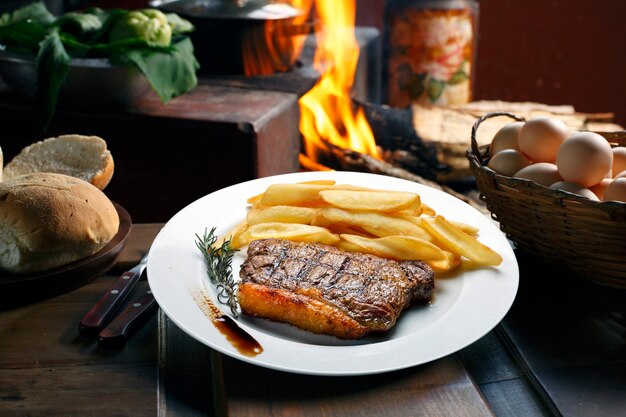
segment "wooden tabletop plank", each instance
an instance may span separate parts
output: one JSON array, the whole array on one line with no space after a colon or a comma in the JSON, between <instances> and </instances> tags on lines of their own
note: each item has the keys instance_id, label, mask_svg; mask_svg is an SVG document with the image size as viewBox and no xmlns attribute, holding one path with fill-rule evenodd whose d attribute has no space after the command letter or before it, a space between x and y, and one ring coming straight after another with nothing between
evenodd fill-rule
<instances>
[{"instance_id":1,"label":"wooden tabletop plank","mask_svg":"<svg viewBox=\"0 0 626 417\"><path fill-rule=\"evenodd\" d=\"M626 311L626 294L623 289L601 286L565 271L558 271L525 253L516 250L522 278L516 299L510 311L499 326L500 333L515 358L525 370L529 379L541 395L547 407L554 412L567 417L608 416L626 415L626 351L625 347Z\"/></svg>"},{"instance_id":2,"label":"wooden tabletop plank","mask_svg":"<svg viewBox=\"0 0 626 417\"><path fill-rule=\"evenodd\" d=\"M3 417L24 416L44 416L48 417L61 416L65 417L94 415L107 416L154 416L156 411L156 370L153 363L139 363L132 366L122 363L106 365L84 365L46 366L28 369L0 369L0 413Z\"/></svg>"},{"instance_id":3,"label":"wooden tabletop plank","mask_svg":"<svg viewBox=\"0 0 626 417\"><path fill-rule=\"evenodd\" d=\"M499 331L492 331L474 343L458 352L458 355L494 412L499 417L515 417L523 415L525 417L541 417L551 415L537 396L536 392L518 365L508 351L498 335Z\"/></svg>"},{"instance_id":4,"label":"wooden tabletop plank","mask_svg":"<svg viewBox=\"0 0 626 417\"><path fill-rule=\"evenodd\" d=\"M332 377L300 375L266 369L226 357L222 360L229 416L238 417L285 416L384 416L493 416L491 411L457 356L451 355L434 362L400 371L368 376L348 377Z\"/></svg>"},{"instance_id":5,"label":"wooden tabletop plank","mask_svg":"<svg viewBox=\"0 0 626 417\"><path fill-rule=\"evenodd\" d=\"M38 302L0 311L0 416L67 416L106 415L155 416L157 409L157 335L156 318L152 318L128 343L124 349L106 349L99 346L94 338L79 335L78 326L81 318L118 277L110 273L100 277L79 289ZM128 244L121 256L122 267L137 261L146 250L159 229L156 225L139 225L132 228Z\"/></svg>"}]
</instances>

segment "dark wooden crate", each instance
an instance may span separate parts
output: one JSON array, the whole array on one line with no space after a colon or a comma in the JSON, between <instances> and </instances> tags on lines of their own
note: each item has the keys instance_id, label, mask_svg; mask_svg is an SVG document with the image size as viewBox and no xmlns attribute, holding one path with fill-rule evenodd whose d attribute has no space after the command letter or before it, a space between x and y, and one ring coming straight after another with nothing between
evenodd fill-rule
<instances>
[{"instance_id":1,"label":"dark wooden crate","mask_svg":"<svg viewBox=\"0 0 626 417\"><path fill-rule=\"evenodd\" d=\"M96 135L105 139L114 157L116 171L105 193L128 210L134 222L164 222L183 207L206 194L229 185L259 177L297 171L300 142L298 127L299 114L296 95L269 91L210 86L201 84L195 90L163 105L154 93L149 92L126 111L101 110L91 109L58 111L47 133L40 133L29 105L22 103L6 90L0 92L0 118L4 131L0 144L5 153L5 164L24 147L38 140L62 134Z\"/></svg>"}]
</instances>

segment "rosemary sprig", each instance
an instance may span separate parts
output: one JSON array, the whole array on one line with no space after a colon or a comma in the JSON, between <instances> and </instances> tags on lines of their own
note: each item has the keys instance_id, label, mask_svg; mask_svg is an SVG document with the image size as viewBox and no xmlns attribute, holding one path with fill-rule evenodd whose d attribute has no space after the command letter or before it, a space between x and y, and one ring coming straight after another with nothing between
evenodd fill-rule
<instances>
[{"instance_id":1,"label":"rosemary sprig","mask_svg":"<svg viewBox=\"0 0 626 417\"><path fill-rule=\"evenodd\" d=\"M232 273L232 261L234 254L237 250L232 248L230 239L224 240L220 246L214 246L218 239L215 233L216 228L214 226L208 233L206 228L202 236L196 234L196 245L203 255L205 259L207 275L212 283L216 285L218 301L229 306L232 313L236 318L238 315L238 301L236 295L236 285Z\"/></svg>"}]
</instances>

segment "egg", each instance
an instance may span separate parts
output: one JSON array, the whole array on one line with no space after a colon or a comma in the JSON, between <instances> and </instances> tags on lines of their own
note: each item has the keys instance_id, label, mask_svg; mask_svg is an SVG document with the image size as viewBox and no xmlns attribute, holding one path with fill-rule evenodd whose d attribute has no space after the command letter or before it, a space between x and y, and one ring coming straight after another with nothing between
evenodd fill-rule
<instances>
[{"instance_id":1,"label":"egg","mask_svg":"<svg viewBox=\"0 0 626 417\"><path fill-rule=\"evenodd\" d=\"M610 178L605 178L599 183L589 188L601 201L604 193L609 184L614 180Z\"/></svg>"},{"instance_id":2,"label":"egg","mask_svg":"<svg viewBox=\"0 0 626 417\"><path fill-rule=\"evenodd\" d=\"M502 127L494 136L490 144L490 154L494 155L500 151L506 149L513 149L520 150L518 142L519 132L524 123L522 122L513 122Z\"/></svg>"},{"instance_id":3,"label":"egg","mask_svg":"<svg viewBox=\"0 0 626 417\"><path fill-rule=\"evenodd\" d=\"M626 147L620 146L612 148L613 157L612 176L615 177L620 173L626 170Z\"/></svg>"},{"instance_id":4,"label":"egg","mask_svg":"<svg viewBox=\"0 0 626 417\"><path fill-rule=\"evenodd\" d=\"M554 162L559 148L568 136L570 132L567 126L562 120L549 117L537 117L526 121L520 130L518 140L520 149L532 162Z\"/></svg>"},{"instance_id":5,"label":"egg","mask_svg":"<svg viewBox=\"0 0 626 417\"><path fill-rule=\"evenodd\" d=\"M522 152L512 149L505 149L492 156L487 165L491 169L500 174L507 176L512 176L517 172L531 163Z\"/></svg>"},{"instance_id":6,"label":"egg","mask_svg":"<svg viewBox=\"0 0 626 417\"><path fill-rule=\"evenodd\" d=\"M603 196L603 201L615 201L626 202L626 178L617 178L612 181L606 189Z\"/></svg>"},{"instance_id":7,"label":"egg","mask_svg":"<svg viewBox=\"0 0 626 417\"><path fill-rule=\"evenodd\" d=\"M523 168L514 175L516 177L531 180L541 185L548 187L555 182L562 181L562 179L558 172L557 166L554 164L545 162L534 163Z\"/></svg>"},{"instance_id":8,"label":"egg","mask_svg":"<svg viewBox=\"0 0 626 417\"><path fill-rule=\"evenodd\" d=\"M607 177L607 173L611 170L613 159L613 154L610 145L603 137L596 133L590 132L576 132L571 135L561 146L557 154L556 164L562 178L566 181L578 183L584 187L590 187L599 183L603 178Z\"/></svg>"},{"instance_id":9,"label":"egg","mask_svg":"<svg viewBox=\"0 0 626 417\"><path fill-rule=\"evenodd\" d=\"M623 171L614 176L614 179L626 177L626 170Z\"/></svg>"},{"instance_id":10,"label":"egg","mask_svg":"<svg viewBox=\"0 0 626 417\"><path fill-rule=\"evenodd\" d=\"M560 181L551 185L550 188L557 189L565 191L585 197L591 200L597 201L600 199L592 191L576 183L564 181Z\"/></svg>"}]
</instances>

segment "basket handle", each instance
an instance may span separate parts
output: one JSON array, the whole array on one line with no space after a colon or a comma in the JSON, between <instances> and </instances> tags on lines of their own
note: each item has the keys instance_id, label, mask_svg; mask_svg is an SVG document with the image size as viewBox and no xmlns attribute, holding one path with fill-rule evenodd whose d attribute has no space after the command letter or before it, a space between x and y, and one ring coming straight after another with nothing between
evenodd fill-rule
<instances>
[{"instance_id":1,"label":"basket handle","mask_svg":"<svg viewBox=\"0 0 626 417\"><path fill-rule=\"evenodd\" d=\"M472 151L482 166L482 162L479 157L480 153L478 143L476 137L477 130L480 124L484 121L488 119L493 117L506 116L511 118L517 121L525 122L525 118L516 115L508 112L491 112L485 114L478 119L477 119L472 128L471 135L471 145Z\"/></svg>"}]
</instances>

